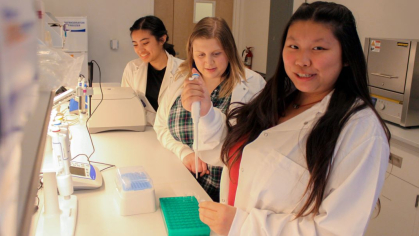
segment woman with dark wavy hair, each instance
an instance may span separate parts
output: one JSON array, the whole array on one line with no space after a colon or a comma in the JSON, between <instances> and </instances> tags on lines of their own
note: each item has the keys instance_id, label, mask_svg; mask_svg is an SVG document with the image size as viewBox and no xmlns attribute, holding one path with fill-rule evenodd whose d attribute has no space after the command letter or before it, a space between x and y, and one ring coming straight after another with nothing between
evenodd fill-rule
<instances>
[{"instance_id":1,"label":"woman with dark wavy hair","mask_svg":"<svg viewBox=\"0 0 419 236\"><path fill-rule=\"evenodd\" d=\"M213 165L225 165L221 182L220 199L226 203L200 202L200 219L216 232L224 235L361 235L365 232L370 217L379 197L389 159L389 144L390 134L385 124L375 110L368 91L366 62L356 28L355 20L350 10L340 4L321 2L303 3L291 18L283 34L281 54L276 73L257 97L250 102L232 110L226 118L226 124L218 126L208 126L213 120L222 119L210 112L201 119L200 139L209 149L218 148L218 157L213 151L201 152L202 160Z\"/></svg>"}]
</instances>

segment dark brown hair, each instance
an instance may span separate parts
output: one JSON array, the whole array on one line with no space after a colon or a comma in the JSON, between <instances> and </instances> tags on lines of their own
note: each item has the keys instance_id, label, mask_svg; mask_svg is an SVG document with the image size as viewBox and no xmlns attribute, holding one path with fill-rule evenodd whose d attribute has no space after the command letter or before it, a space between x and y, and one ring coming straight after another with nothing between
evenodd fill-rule
<instances>
[{"instance_id":1,"label":"dark brown hair","mask_svg":"<svg viewBox=\"0 0 419 236\"><path fill-rule=\"evenodd\" d=\"M176 53L174 49L174 45L168 43L169 39L169 37L166 29L164 24L163 23L158 17L149 15L149 16L142 17L135 21L133 25L130 28L130 35L132 35L132 32L138 30L147 30L151 32L149 33L155 37L157 41L160 41L162 36L166 35L167 36L166 40L163 45L163 49L167 51L170 55L176 56Z\"/></svg>"}]
</instances>

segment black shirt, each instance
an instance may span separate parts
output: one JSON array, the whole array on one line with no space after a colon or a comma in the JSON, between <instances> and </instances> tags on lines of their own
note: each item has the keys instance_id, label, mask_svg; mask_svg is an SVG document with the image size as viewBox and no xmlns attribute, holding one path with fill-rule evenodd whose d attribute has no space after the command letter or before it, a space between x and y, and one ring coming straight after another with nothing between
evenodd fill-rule
<instances>
[{"instance_id":1,"label":"black shirt","mask_svg":"<svg viewBox=\"0 0 419 236\"><path fill-rule=\"evenodd\" d=\"M156 70L149 62L148 67L147 80L146 97L155 110L157 111L158 107L158 98L160 89L163 79L165 73L166 67L161 70Z\"/></svg>"}]
</instances>

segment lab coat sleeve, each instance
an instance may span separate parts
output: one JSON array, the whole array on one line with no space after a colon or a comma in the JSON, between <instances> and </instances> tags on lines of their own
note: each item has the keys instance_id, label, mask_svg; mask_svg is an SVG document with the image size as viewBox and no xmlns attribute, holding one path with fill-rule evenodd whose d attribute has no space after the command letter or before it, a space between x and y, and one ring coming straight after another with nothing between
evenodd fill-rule
<instances>
[{"instance_id":1,"label":"lab coat sleeve","mask_svg":"<svg viewBox=\"0 0 419 236\"><path fill-rule=\"evenodd\" d=\"M295 214L286 214L276 213L271 210L263 210L254 208L247 211L238 208L230 230L229 235L301 235L310 236L349 235L354 236L363 235L366 229L368 221L375 206L384 182L385 172L388 164L389 150L387 138L380 136L374 136L362 142L356 147L350 146L343 150L338 150L328 184L329 188L319 209L319 214L313 217L312 215L295 219ZM344 154L339 157L340 153Z\"/></svg>"},{"instance_id":2,"label":"lab coat sleeve","mask_svg":"<svg viewBox=\"0 0 419 236\"><path fill-rule=\"evenodd\" d=\"M167 149L173 152L176 156L182 160L184 159L184 157L194 152L188 145L186 145L179 141L175 140L169 130L168 125L168 116L169 116L167 107L169 106L169 102L170 98L168 96L164 96L163 101L159 104L159 108L157 111L155 122L153 127L157 135L157 138L162 145Z\"/></svg>"},{"instance_id":3,"label":"lab coat sleeve","mask_svg":"<svg viewBox=\"0 0 419 236\"><path fill-rule=\"evenodd\" d=\"M200 158L205 162L211 165L216 166L224 166L220 158L221 148L227 132L226 123L226 116L217 108L211 107L208 113L204 116L200 118L199 129L199 142Z\"/></svg>"}]
</instances>

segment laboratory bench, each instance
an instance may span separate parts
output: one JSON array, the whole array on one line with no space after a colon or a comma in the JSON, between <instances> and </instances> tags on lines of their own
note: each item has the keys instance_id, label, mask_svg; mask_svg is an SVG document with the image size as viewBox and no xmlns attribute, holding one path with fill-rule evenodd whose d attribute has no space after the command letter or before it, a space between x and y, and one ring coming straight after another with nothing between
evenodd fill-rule
<instances>
[{"instance_id":1,"label":"laboratory bench","mask_svg":"<svg viewBox=\"0 0 419 236\"><path fill-rule=\"evenodd\" d=\"M370 236L419 236L419 128L403 128L394 124L386 123L391 133L390 148L391 154L383 188L380 196L381 210L379 214L376 208L374 212L365 235Z\"/></svg>"},{"instance_id":2,"label":"laboratory bench","mask_svg":"<svg viewBox=\"0 0 419 236\"><path fill-rule=\"evenodd\" d=\"M117 165L115 167L142 166L153 181L156 196L157 212L127 216L120 216L114 203L116 167L102 171L103 185L99 189L87 190L78 190L73 193L78 198L78 212L75 236L94 235L122 235L126 236L133 235L151 235L156 236L167 235L166 228L159 205L159 197L194 196L199 200L212 201L208 195L182 163L176 156L160 144L152 127L147 126L145 132L117 131L105 132L91 135L95 150L90 160ZM87 131L84 125L76 125L70 129L72 133L72 140L71 149L73 157L81 153L89 155L93 151ZM34 216L32 222L31 235L35 235L37 221L40 210ZM102 170L108 166L91 163ZM41 209L43 204L42 191L39 191ZM74 159L81 162L86 157L81 156ZM217 235L212 231L210 235Z\"/></svg>"},{"instance_id":3,"label":"laboratory bench","mask_svg":"<svg viewBox=\"0 0 419 236\"><path fill-rule=\"evenodd\" d=\"M90 160L116 165L118 167L135 166L143 166L153 181L156 196L157 212L127 216L120 216L114 203L116 167L112 168L102 171L103 185L99 189L89 190L79 190L74 192L78 199L78 212L75 236L94 235L151 235L155 236L168 235L160 208L158 199L162 197L187 196L194 196L199 200L210 200L210 198L178 158L160 144L152 127L148 126L144 132L118 131L105 132L91 135L95 150ZM406 129L392 124L387 124L392 135L390 143L391 156L380 198L381 210L377 217L377 208L374 212L366 232L365 236L377 236L410 235L419 236L419 128ZM79 154L91 154L93 150L86 128L82 123L71 127L72 137L72 144L71 149L73 157ZM40 201L39 208L32 221L31 235L35 235L37 220L43 205L42 188L39 192ZM85 162L85 157L81 156L74 161ZM104 165L93 164L102 169L108 167ZM216 235L212 230L210 235Z\"/></svg>"}]
</instances>

